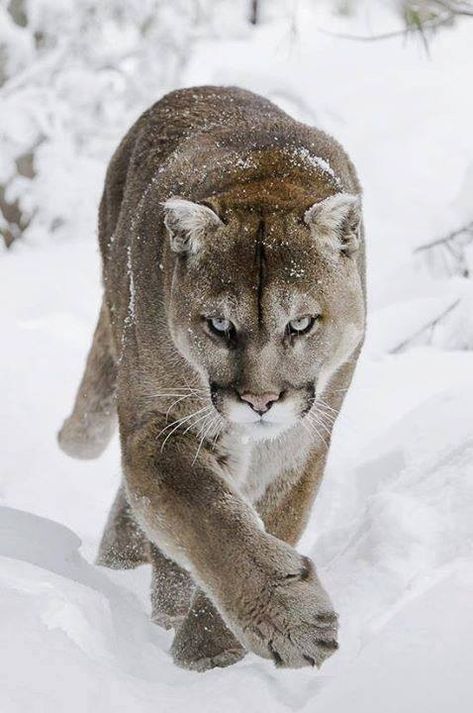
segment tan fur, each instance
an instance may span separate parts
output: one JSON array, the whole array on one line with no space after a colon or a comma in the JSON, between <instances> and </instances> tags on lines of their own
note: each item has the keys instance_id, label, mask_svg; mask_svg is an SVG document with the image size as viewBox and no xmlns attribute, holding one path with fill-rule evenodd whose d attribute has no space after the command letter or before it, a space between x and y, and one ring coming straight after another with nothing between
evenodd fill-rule
<instances>
[{"instance_id":1,"label":"tan fur","mask_svg":"<svg viewBox=\"0 0 473 713\"><path fill-rule=\"evenodd\" d=\"M88 457L98 453L110 436L103 415L109 412L115 384L124 477L102 541L98 562L110 566L134 566L147 560L153 567L153 620L177 629L172 651L176 664L197 670L234 663L249 649L281 666L320 665L336 648L337 619L312 563L293 549L306 524L322 476L333 425L351 380L365 330L364 252L358 183L354 168L341 147L326 134L296 122L263 98L238 89L203 87L171 93L154 105L134 125L111 160L100 210L99 231L105 288L104 303L75 408L60 435L61 446L71 454ZM287 329L309 314L311 331L299 337ZM223 336L212 327L213 319L232 326ZM251 409L247 396L263 408ZM264 395L272 395L267 409Z\"/></svg>"}]
</instances>

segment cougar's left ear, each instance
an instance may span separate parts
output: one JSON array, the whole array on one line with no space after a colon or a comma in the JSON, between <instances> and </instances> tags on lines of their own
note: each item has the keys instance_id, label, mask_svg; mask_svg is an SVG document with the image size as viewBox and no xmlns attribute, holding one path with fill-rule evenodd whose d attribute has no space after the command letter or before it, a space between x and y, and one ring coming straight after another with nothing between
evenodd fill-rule
<instances>
[{"instance_id":1,"label":"cougar's left ear","mask_svg":"<svg viewBox=\"0 0 473 713\"><path fill-rule=\"evenodd\" d=\"M359 236L361 219L361 201L359 196L345 193L337 193L313 205L305 212L304 221L309 225L314 236L319 242L334 253L343 253L350 256L358 249L360 240Z\"/></svg>"},{"instance_id":2,"label":"cougar's left ear","mask_svg":"<svg viewBox=\"0 0 473 713\"><path fill-rule=\"evenodd\" d=\"M204 235L223 225L222 221L213 210L206 206L177 197L173 197L164 202L164 222L170 236L171 248L174 252L194 254L198 252Z\"/></svg>"}]
</instances>

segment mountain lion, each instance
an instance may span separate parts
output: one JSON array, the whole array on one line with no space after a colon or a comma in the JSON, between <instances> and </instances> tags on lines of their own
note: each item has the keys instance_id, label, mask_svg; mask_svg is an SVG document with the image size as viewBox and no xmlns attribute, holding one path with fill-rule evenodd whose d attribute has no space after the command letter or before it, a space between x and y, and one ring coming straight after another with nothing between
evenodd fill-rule
<instances>
[{"instance_id":1,"label":"mountain lion","mask_svg":"<svg viewBox=\"0 0 473 713\"><path fill-rule=\"evenodd\" d=\"M152 564L152 620L176 631L171 651L177 665L197 670L232 664L249 650L284 667L318 666L337 649L337 618L312 562L294 549L305 526L323 474L332 429L347 390L363 340L365 320L364 253L359 183L353 166L341 146L323 132L300 123L260 96L235 88L201 87L176 91L162 98L136 121L111 159L99 212L99 236L103 265L104 295L97 326L74 408L59 434L60 445L68 454L81 458L98 457L110 439L117 413L121 443L123 478L102 539L97 562L110 567L133 567L146 562Z\"/></svg>"}]
</instances>

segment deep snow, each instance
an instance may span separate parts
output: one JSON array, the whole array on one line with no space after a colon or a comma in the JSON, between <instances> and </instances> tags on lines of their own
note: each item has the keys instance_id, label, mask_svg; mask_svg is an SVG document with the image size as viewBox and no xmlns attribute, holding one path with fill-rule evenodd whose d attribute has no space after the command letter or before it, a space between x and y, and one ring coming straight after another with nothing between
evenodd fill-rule
<instances>
[{"instance_id":1,"label":"deep snow","mask_svg":"<svg viewBox=\"0 0 473 713\"><path fill-rule=\"evenodd\" d=\"M119 477L119 455L116 441L98 462L74 462L56 447L55 432L70 408L98 308L100 294L98 252L93 235L19 244L0 256L0 308L3 337L0 358L1 507L0 514L0 709L2 713L147 711L284 711L390 713L466 712L472 710L471 643L473 639L473 353L424 345L396 354L389 353L448 303L465 285L435 281L411 261L412 248L461 223L473 200L460 191L473 157L473 100L469 86L473 58L472 23L443 31L432 44L430 60L416 42L404 46L400 40L371 44L350 43L319 34L304 16L295 42L281 23L261 28L255 35L223 44L203 42L187 69L182 83L236 83L268 95L306 120L315 121L341 139L353 157L364 185L369 247L370 321L366 349L335 433L327 475L299 550L311 555L341 617L341 649L320 671L276 671L269 663L251 655L231 668L197 675L174 667L167 652L172 637L148 622L148 569L115 573L93 566L94 554ZM99 198L84 185L84 204L90 212Z\"/></svg>"}]
</instances>

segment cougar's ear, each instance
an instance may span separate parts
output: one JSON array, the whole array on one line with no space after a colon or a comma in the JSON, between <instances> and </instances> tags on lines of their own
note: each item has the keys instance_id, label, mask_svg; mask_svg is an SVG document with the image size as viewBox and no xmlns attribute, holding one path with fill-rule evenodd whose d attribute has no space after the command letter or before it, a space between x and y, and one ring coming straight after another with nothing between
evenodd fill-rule
<instances>
[{"instance_id":1,"label":"cougar's ear","mask_svg":"<svg viewBox=\"0 0 473 713\"><path fill-rule=\"evenodd\" d=\"M318 242L334 253L343 253L350 256L358 249L361 218L361 201L359 196L345 193L338 193L312 205L305 213L304 220L310 228Z\"/></svg>"},{"instance_id":2,"label":"cougar's ear","mask_svg":"<svg viewBox=\"0 0 473 713\"><path fill-rule=\"evenodd\" d=\"M215 212L207 206L199 204L177 197L173 197L164 202L164 222L170 236L171 248L174 252L194 254L198 251L204 234L213 231L223 224Z\"/></svg>"}]
</instances>

